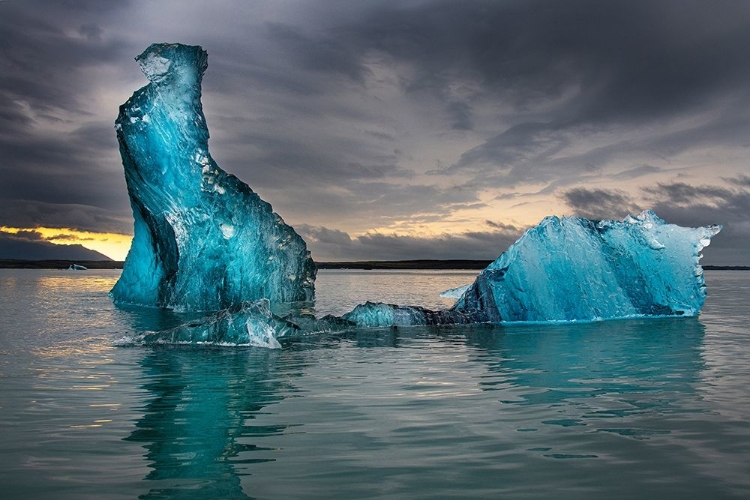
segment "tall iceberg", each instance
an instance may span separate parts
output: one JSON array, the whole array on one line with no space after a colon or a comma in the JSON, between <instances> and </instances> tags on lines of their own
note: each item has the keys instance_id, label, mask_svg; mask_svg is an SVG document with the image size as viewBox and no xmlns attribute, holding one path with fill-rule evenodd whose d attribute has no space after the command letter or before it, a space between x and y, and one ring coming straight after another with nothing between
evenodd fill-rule
<instances>
[{"instance_id":1,"label":"tall iceberg","mask_svg":"<svg viewBox=\"0 0 750 500\"><path fill-rule=\"evenodd\" d=\"M207 65L207 54L201 47L176 44L153 44L136 59L150 83L137 91L121 108L115 125L135 222L133 241L120 278L110 293L116 303L145 305L184 311L214 311L265 298L275 302L313 301L316 269L303 239L275 213L270 206L240 180L217 167L208 150L209 134L201 104L201 80Z\"/></svg>"},{"instance_id":2,"label":"tall iceberg","mask_svg":"<svg viewBox=\"0 0 750 500\"><path fill-rule=\"evenodd\" d=\"M621 318L657 316L696 316L705 302L706 290L700 261L701 251L722 226L688 228L667 223L648 210L635 217L629 216L621 222L611 220L593 221L578 217L547 217L538 225L530 229L505 252L485 269L460 297L454 307L445 311L430 311L420 308L374 303L360 305L343 317L361 327L486 322L492 323L586 321Z\"/></svg>"}]
</instances>

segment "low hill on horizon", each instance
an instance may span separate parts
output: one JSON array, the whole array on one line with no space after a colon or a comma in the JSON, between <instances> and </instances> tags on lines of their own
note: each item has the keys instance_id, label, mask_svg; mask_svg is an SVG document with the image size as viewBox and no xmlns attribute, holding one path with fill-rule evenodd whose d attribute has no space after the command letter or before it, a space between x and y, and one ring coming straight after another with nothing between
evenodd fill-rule
<instances>
[{"instance_id":1,"label":"low hill on horizon","mask_svg":"<svg viewBox=\"0 0 750 500\"><path fill-rule=\"evenodd\" d=\"M63 245L54 244L46 241L13 237L5 233L0 233L0 259L31 261L54 260L93 261L112 261L111 258L99 252L86 248L79 244Z\"/></svg>"}]
</instances>

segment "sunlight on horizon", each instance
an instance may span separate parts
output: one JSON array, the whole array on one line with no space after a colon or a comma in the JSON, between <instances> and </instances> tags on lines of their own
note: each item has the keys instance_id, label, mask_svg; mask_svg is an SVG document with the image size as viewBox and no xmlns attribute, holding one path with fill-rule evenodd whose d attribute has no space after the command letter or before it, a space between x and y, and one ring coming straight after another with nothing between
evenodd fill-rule
<instances>
[{"instance_id":1,"label":"sunlight on horizon","mask_svg":"<svg viewBox=\"0 0 750 500\"><path fill-rule=\"evenodd\" d=\"M44 241L58 245L73 245L78 244L88 249L99 252L116 261L123 261L128 253L131 244L132 236L118 233L102 233L87 231L83 231L67 228L58 228L40 227L22 228L1 226L0 231L13 234L32 232L38 233L41 237L39 241Z\"/></svg>"}]
</instances>

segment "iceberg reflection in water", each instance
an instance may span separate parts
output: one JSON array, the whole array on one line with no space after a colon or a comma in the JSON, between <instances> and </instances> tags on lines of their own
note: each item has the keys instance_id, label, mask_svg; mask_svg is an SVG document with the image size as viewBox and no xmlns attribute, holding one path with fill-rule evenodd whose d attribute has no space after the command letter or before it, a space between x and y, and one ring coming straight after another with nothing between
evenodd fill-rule
<instances>
[{"instance_id":1,"label":"iceberg reflection in water","mask_svg":"<svg viewBox=\"0 0 750 500\"><path fill-rule=\"evenodd\" d=\"M746 457L750 446L750 353L748 333L750 273L707 272L710 294L701 317L545 325L462 325L392 329L366 329L279 338L283 349L188 347L172 344L116 349L111 341L138 332L168 330L184 322L184 315L156 309L116 309L105 295L117 278L117 271L68 271L0 270L0 431L0 479L5 497L30 499L131 498L446 498L559 497L573 498L747 498L750 488ZM319 314L341 314L368 297L385 302L406 301L437 310L445 303L437 294L471 280L472 273L324 271L318 277ZM404 297L402 282L410 282L418 292Z\"/></svg>"},{"instance_id":2,"label":"iceberg reflection in water","mask_svg":"<svg viewBox=\"0 0 750 500\"><path fill-rule=\"evenodd\" d=\"M694 456L674 452L681 446L669 436L693 427L692 420L711 411L698 392L701 372L707 368L701 354L705 328L697 319L636 321L576 325L497 327L487 326L368 331L285 340L284 351L197 351L164 347L147 354L142 361L149 401L129 440L143 443L152 472L145 478L154 484L146 498L250 498L255 496L300 497L328 484L327 499L380 496L382 484L393 481L393 495L421 490L453 495L493 491L543 493L543 487L523 478L543 472L557 488L572 488L612 481L624 496L637 493L640 483L627 483L616 469L620 460L634 460L627 470L645 482L654 481L652 494L680 491L688 497L716 490L724 473ZM430 349L432 370L408 378L409 366L424 348ZM471 459L472 474L457 476L450 457L457 453ZM695 484L677 487L670 480L689 476L696 467L706 472L697 491ZM587 460L585 475L572 459ZM355 366L369 365L366 380ZM566 461L553 466L543 461L550 459Z\"/></svg>"}]
</instances>

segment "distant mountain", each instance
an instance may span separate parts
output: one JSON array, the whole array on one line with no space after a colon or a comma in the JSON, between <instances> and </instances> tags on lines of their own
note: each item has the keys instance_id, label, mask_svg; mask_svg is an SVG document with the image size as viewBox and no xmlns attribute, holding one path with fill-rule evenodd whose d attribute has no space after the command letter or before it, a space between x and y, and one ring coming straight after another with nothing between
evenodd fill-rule
<instances>
[{"instance_id":1,"label":"distant mountain","mask_svg":"<svg viewBox=\"0 0 750 500\"><path fill-rule=\"evenodd\" d=\"M57 245L41 240L33 240L14 237L6 233L0 232L0 259L37 260L70 260L93 261L112 261L109 257L96 251L88 249L79 244L67 245Z\"/></svg>"}]
</instances>

